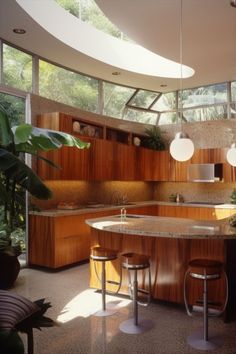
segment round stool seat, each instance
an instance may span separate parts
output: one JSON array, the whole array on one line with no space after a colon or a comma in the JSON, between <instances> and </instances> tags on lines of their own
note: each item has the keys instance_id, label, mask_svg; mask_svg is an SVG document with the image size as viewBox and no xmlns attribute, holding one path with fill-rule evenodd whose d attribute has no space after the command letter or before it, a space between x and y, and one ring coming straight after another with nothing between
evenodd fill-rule
<instances>
[{"instance_id":1,"label":"round stool seat","mask_svg":"<svg viewBox=\"0 0 236 354\"><path fill-rule=\"evenodd\" d=\"M91 248L91 252L90 256L93 260L100 261L106 261L115 260L117 257L117 251L112 249L102 247L98 246L95 246Z\"/></svg>"},{"instance_id":2,"label":"round stool seat","mask_svg":"<svg viewBox=\"0 0 236 354\"><path fill-rule=\"evenodd\" d=\"M125 253L127 254L122 254L123 259L122 262L122 266L127 269L133 270L135 269L139 270L140 269L144 269L150 267L149 256L137 254L138 253Z\"/></svg>"},{"instance_id":3,"label":"round stool seat","mask_svg":"<svg viewBox=\"0 0 236 354\"><path fill-rule=\"evenodd\" d=\"M222 271L223 266L222 262L216 260L206 259L194 259L189 262L189 270L190 276L194 277L195 278L204 279L204 278L209 280L219 278Z\"/></svg>"}]
</instances>

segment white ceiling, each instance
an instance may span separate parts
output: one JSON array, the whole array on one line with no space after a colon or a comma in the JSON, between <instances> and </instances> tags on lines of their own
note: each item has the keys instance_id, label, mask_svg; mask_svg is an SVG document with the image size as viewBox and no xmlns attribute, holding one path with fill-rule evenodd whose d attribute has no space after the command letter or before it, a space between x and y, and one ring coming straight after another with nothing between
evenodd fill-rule
<instances>
[{"instance_id":1,"label":"white ceiling","mask_svg":"<svg viewBox=\"0 0 236 354\"><path fill-rule=\"evenodd\" d=\"M236 80L236 8L230 7L230 0L182 0L182 23L183 63L193 68L196 74L192 77L184 80L183 87L193 87L218 82ZM180 80L159 78L137 74L103 63L77 51L54 37L50 34L25 13L15 0L0 0L0 35L3 39L50 60L83 73L107 80L127 85L160 91L170 91L180 87ZM180 0L95 0L107 16L124 32L137 43L152 51L169 59L176 61L180 61ZM23 35L16 35L11 30L16 27L25 28L27 32ZM47 9L47 0L28 0L32 1L41 1ZM120 71L122 75L116 76L111 74L115 71ZM166 88L161 88L160 84L167 84ZM52 15L52 22L56 20Z\"/></svg>"}]
</instances>

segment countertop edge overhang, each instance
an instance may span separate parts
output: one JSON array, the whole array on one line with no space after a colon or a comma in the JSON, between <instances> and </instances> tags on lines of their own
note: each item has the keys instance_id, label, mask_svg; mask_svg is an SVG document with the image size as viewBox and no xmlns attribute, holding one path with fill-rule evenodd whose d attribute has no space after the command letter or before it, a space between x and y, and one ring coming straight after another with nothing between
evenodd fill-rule
<instances>
[{"instance_id":1,"label":"countertop edge overhang","mask_svg":"<svg viewBox=\"0 0 236 354\"><path fill-rule=\"evenodd\" d=\"M107 217L103 217L91 219L87 219L86 222L91 228L103 231L121 234L146 236L153 237L175 238L184 239L236 239L236 228L230 227L228 218L214 221L206 221L189 219L172 217L164 217L140 215L128 214L125 219L121 219L121 215L116 215Z\"/></svg>"},{"instance_id":2,"label":"countertop edge overhang","mask_svg":"<svg viewBox=\"0 0 236 354\"><path fill-rule=\"evenodd\" d=\"M114 210L118 210L124 207L128 210L128 209L132 208L155 205L177 206L188 207L195 207L219 209L230 209L235 210L236 214L236 205L232 204L208 204L190 203L192 204L186 203L181 203L162 201L143 201L141 202L134 202L130 204L118 205L105 205L105 203L103 207L96 208L90 207L82 207L77 209L71 210L69 209L65 210L55 209L51 209L39 211L30 211L29 213L30 215L47 216L52 217L67 216L84 214L97 212L104 211Z\"/></svg>"}]
</instances>

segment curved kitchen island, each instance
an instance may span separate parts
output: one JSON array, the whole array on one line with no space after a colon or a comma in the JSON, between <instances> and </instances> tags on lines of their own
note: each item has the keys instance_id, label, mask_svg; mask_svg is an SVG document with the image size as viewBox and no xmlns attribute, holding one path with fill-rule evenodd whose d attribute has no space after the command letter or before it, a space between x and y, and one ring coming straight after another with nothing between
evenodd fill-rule
<instances>
[{"instance_id":1,"label":"curved kitchen island","mask_svg":"<svg viewBox=\"0 0 236 354\"><path fill-rule=\"evenodd\" d=\"M196 258L206 258L220 260L224 264L229 280L229 299L225 319L229 319L236 311L235 301L236 291L236 228L230 227L228 219L209 221L196 220L171 217L160 217L128 214L125 219L121 219L120 215L86 220L86 222L91 228L91 246L99 245L105 247L116 249L121 253L132 252L136 252L150 256L151 266L152 290L153 298L160 300L177 303L183 303L183 287L184 275L190 260ZM225 293L224 282L220 280L209 284L209 294L210 301L217 304L221 300L223 301ZM202 293L201 282L190 282L189 293L189 300L190 304L195 304L201 297ZM120 259L107 265L107 278L114 281L119 281L120 277ZM91 268L90 286L96 288L100 287L92 260L91 260ZM126 273L123 269L123 275L121 293L128 293L127 286L128 282ZM147 280L144 275L138 280L145 288ZM110 290L115 290L114 286L110 284Z\"/></svg>"}]
</instances>

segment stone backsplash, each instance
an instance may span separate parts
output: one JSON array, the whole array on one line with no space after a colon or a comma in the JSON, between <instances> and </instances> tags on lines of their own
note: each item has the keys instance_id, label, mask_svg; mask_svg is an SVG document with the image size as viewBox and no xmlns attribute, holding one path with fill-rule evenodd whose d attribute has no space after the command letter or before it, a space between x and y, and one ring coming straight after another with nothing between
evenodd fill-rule
<instances>
[{"instance_id":1,"label":"stone backsplash","mask_svg":"<svg viewBox=\"0 0 236 354\"><path fill-rule=\"evenodd\" d=\"M53 198L47 201L31 199L33 203L42 209L51 209L56 207L60 202L64 202L68 203L73 202L80 205L85 205L89 203L94 203L115 204L119 202L124 202L147 201L153 199L153 183L147 182L128 182L118 181L96 182L76 181L60 180L62 181L55 180L51 181L46 181L47 186L53 191Z\"/></svg>"},{"instance_id":2,"label":"stone backsplash","mask_svg":"<svg viewBox=\"0 0 236 354\"><path fill-rule=\"evenodd\" d=\"M182 195L185 201L197 201L223 203L230 203L230 196L234 188L236 188L235 183L199 183L163 182L159 182L154 185L153 199L161 201L169 201L170 194L174 193L178 193Z\"/></svg>"}]
</instances>

